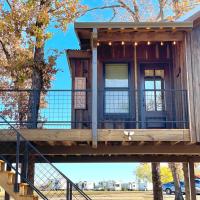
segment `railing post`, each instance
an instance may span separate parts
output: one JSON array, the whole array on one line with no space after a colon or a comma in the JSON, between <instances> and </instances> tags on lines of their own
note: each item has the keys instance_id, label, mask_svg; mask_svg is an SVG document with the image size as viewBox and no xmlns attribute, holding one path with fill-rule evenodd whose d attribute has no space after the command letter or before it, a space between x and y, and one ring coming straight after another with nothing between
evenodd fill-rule
<instances>
[{"instance_id":1,"label":"railing post","mask_svg":"<svg viewBox=\"0 0 200 200\"><path fill-rule=\"evenodd\" d=\"M27 142L25 142L25 146L24 149L25 147L24 156L22 170L22 177L23 175L26 180L28 177L28 165L29 157L28 146Z\"/></svg>"},{"instance_id":2,"label":"railing post","mask_svg":"<svg viewBox=\"0 0 200 200\"><path fill-rule=\"evenodd\" d=\"M67 189L66 194L66 200L72 200L72 185L67 179L67 186L66 191Z\"/></svg>"},{"instance_id":3,"label":"railing post","mask_svg":"<svg viewBox=\"0 0 200 200\"><path fill-rule=\"evenodd\" d=\"M16 143L16 174L15 179L14 190L15 192L19 192L18 175L19 177L19 158L20 154L19 156L20 152L20 137L19 133L17 133L17 137L16 140L17 138Z\"/></svg>"},{"instance_id":4,"label":"railing post","mask_svg":"<svg viewBox=\"0 0 200 200\"><path fill-rule=\"evenodd\" d=\"M93 147L97 148L97 29L95 28L93 29L92 40L92 137Z\"/></svg>"}]
</instances>

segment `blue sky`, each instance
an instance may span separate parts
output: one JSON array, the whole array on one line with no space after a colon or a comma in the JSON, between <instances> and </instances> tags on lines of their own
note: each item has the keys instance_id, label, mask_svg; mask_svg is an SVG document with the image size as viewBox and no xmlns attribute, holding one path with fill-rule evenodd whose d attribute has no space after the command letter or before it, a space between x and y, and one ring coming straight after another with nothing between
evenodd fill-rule
<instances>
[{"instance_id":1,"label":"blue sky","mask_svg":"<svg viewBox=\"0 0 200 200\"><path fill-rule=\"evenodd\" d=\"M57 167L66 174L69 178L75 182L81 181L93 181L110 180L112 179L120 181L131 181L135 180L134 171L137 165L136 163L93 163L68 163L66 164L56 164ZM46 46L46 53L48 53L48 49L56 48L60 51L64 51L66 49L79 49L79 45L74 30L73 24L69 24L67 32L64 33L61 31L54 32L52 40L49 40ZM55 79L52 84L52 89L69 89L71 86L71 77L69 72L69 68L65 53L57 59L57 68L60 70L57 74ZM101 11L93 13L89 13L88 15L84 16L76 21L101 21L105 20L109 18L110 14L107 9L106 11ZM102 4L102 0L84 0L83 3L87 3L90 6L97 6Z\"/></svg>"}]
</instances>

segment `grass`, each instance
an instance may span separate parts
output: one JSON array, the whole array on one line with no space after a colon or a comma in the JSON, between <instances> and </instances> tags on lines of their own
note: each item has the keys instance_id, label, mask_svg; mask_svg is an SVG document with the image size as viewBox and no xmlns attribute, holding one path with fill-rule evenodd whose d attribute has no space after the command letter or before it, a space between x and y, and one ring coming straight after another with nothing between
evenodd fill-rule
<instances>
[{"instance_id":1,"label":"grass","mask_svg":"<svg viewBox=\"0 0 200 200\"><path fill-rule=\"evenodd\" d=\"M153 200L153 193L148 191L147 192L139 191L85 191L91 198L93 200L134 200ZM174 195L165 195L164 193L164 200L174 200ZM63 191L63 195L56 199L54 200L64 200L65 198L64 193ZM200 194L198 197L197 195L197 200L200 200ZM2 196L0 196L0 200L3 200ZM60 192L59 190L59 194L61 194ZM76 192L75 194L77 194Z\"/></svg>"}]
</instances>

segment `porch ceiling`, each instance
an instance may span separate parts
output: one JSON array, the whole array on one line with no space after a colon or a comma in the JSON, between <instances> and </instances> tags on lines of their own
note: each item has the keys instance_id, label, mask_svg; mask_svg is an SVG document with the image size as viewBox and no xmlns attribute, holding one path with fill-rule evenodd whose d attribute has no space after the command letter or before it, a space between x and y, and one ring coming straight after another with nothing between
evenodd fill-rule
<instances>
[{"instance_id":1,"label":"porch ceiling","mask_svg":"<svg viewBox=\"0 0 200 200\"><path fill-rule=\"evenodd\" d=\"M193 26L193 22L142 22L138 23L126 22L80 22L75 24L75 30L77 35L80 42L81 47L86 46L90 46L92 35L93 29L97 29L97 41L102 42L108 42L108 41L112 42L119 41L129 42L152 41L184 41L184 33L192 30Z\"/></svg>"}]
</instances>

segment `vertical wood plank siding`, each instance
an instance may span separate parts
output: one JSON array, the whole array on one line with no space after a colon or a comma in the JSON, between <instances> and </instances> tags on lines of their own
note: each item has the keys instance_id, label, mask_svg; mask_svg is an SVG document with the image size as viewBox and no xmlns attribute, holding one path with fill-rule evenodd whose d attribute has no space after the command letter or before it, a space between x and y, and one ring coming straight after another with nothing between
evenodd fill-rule
<instances>
[{"instance_id":1,"label":"vertical wood plank siding","mask_svg":"<svg viewBox=\"0 0 200 200\"><path fill-rule=\"evenodd\" d=\"M194 143L197 139L197 142L200 142L200 102L199 104L200 98L200 26L195 26L197 27L194 27L191 33L187 33L186 40L186 50L187 56L186 54L187 68L187 72L189 96L189 102L190 120L191 136Z\"/></svg>"}]
</instances>

